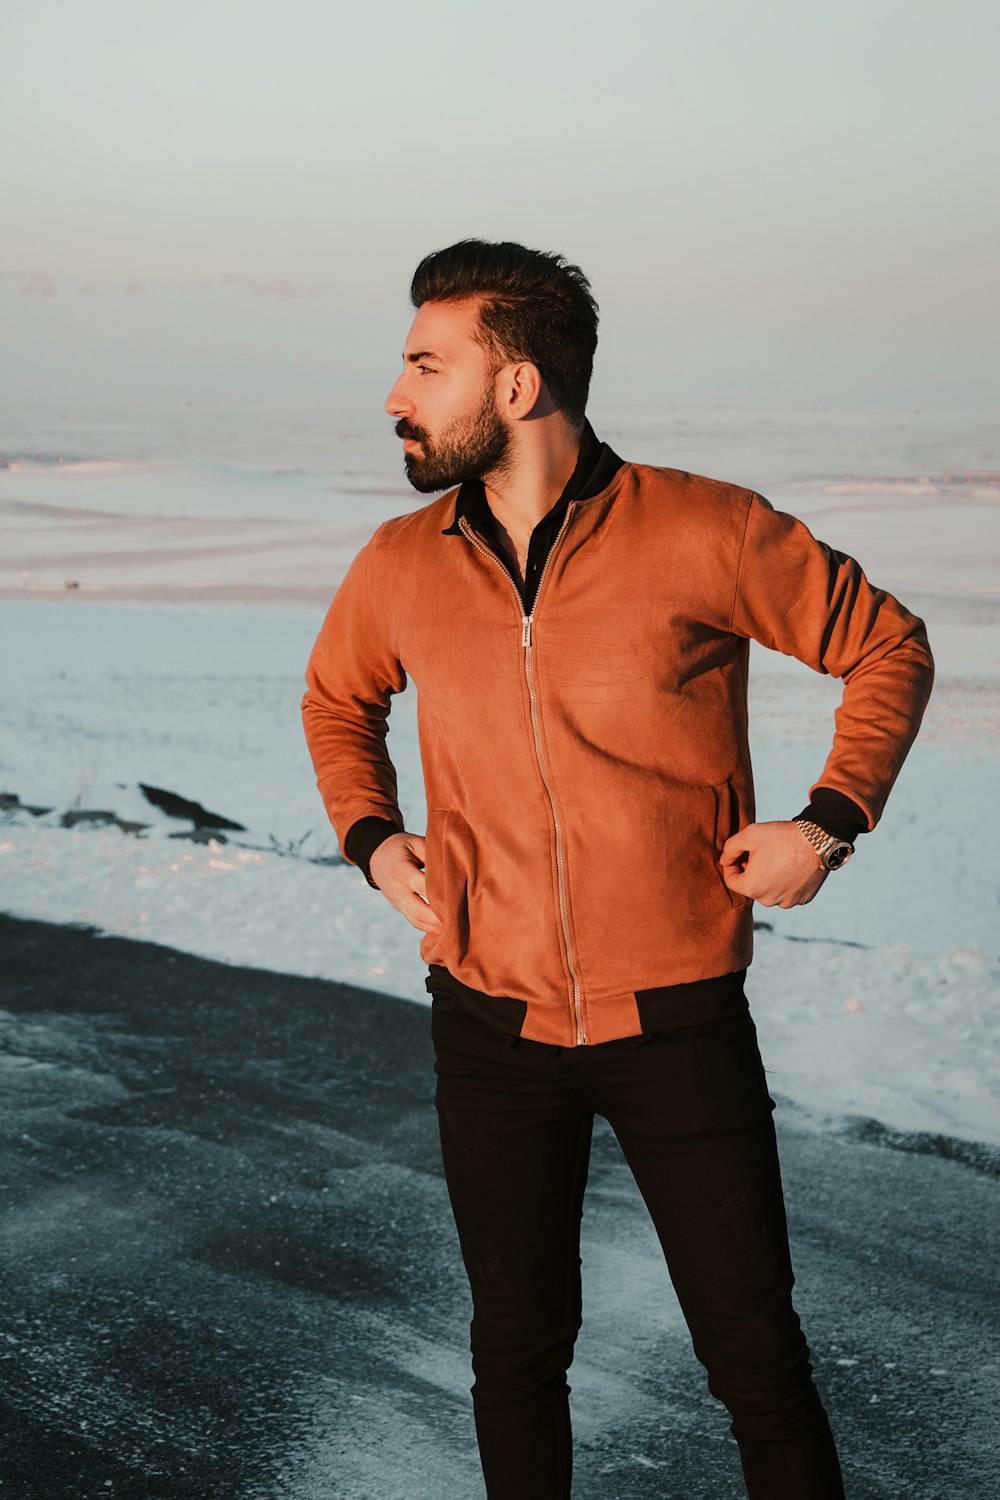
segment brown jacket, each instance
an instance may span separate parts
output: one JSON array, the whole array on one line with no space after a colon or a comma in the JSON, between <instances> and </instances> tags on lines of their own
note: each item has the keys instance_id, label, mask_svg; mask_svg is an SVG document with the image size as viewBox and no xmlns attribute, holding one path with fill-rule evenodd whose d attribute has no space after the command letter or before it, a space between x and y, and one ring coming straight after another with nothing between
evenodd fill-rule
<instances>
[{"instance_id":1,"label":"brown jacket","mask_svg":"<svg viewBox=\"0 0 1000 1500\"><path fill-rule=\"evenodd\" d=\"M308 663L302 716L321 794L341 845L357 820L375 815L404 826L385 738L391 695L414 681L427 805L426 874L428 900L445 930L422 938L420 956L480 992L526 1003L521 1036L564 1045L602 1042L641 1031L635 992L727 974L749 964L752 948L752 902L727 889L718 862L726 838L755 817L747 731L747 672L750 637L845 680L832 749L815 784L841 791L875 824L917 731L933 680L933 665L923 622L869 581L856 561L815 539L805 525L747 489L678 470L625 463L601 493L570 502L526 619L514 579L463 517L462 540L441 535L455 514L456 492L381 525L353 562L331 605Z\"/></svg>"}]
</instances>

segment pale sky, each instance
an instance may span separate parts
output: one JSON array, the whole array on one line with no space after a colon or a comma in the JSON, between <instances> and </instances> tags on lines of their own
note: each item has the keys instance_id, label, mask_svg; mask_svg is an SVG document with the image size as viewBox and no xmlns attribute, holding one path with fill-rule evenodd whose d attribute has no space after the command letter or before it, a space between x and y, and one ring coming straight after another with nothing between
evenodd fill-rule
<instances>
[{"instance_id":1,"label":"pale sky","mask_svg":"<svg viewBox=\"0 0 1000 1500\"><path fill-rule=\"evenodd\" d=\"M442 0L351 7L322 0L153 0L10 0L4 5L0 273L0 395L7 402L217 399L379 405L394 377L409 317L408 280L423 253L469 235L513 239L566 254L589 274L602 312L594 396L610 407L745 393L747 400L909 398L932 386L943 399L983 403L996 393L1000 206L995 186L1000 138L1000 6L977 0L704 0L700 3L458 3Z\"/></svg>"}]
</instances>

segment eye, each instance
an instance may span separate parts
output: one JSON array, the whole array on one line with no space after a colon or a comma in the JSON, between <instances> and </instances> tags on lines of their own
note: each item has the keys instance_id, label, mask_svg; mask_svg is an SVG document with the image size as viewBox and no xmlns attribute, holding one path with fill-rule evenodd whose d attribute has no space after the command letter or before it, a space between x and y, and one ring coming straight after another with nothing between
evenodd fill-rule
<instances>
[{"instance_id":1,"label":"eye","mask_svg":"<svg viewBox=\"0 0 1000 1500\"><path fill-rule=\"evenodd\" d=\"M423 374L429 374L436 373L434 369L425 365L418 365L417 368Z\"/></svg>"}]
</instances>

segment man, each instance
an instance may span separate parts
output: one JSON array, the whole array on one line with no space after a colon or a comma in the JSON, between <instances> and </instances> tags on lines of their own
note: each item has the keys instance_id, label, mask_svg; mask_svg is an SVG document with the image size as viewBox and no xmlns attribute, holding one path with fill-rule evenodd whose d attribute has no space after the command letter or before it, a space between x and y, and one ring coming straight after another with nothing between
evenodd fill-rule
<instances>
[{"instance_id":1,"label":"man","mask_svg":"<svg viewBox=\"0 0 1000 1500\"><path fill-rule=\"evenodd\" d=\"M867 580L858 564L746 489L686 472L626 462L600 441L585 416L598 309L580 268L516 244L465 241L424 258L412 279L413 319L399 377L386 401L414 488L446 495L377 528L338 589L308 664L303 719L321 793L345 855L424 936L444 1167L473 1298L474 1416L489 1500L564 1500L571 1488L567 1371L581 1319L579 1232L593 1115L610 1121L647 1204L710 1388L727 1406L752 1500L821 1500L844 1495L837 1456L791 1296L792 1278L772 1111L743 984L752 951L752 901L784 907L807 903L877 821L921 720L934 672L923 623ZM832 748L805 810L792 820L756 823L747 736L747 661L751 637L845 680ZM390 700L413 678L428 812L424 836L405 829L385 740Z\"/></svg>"}]
</instances>

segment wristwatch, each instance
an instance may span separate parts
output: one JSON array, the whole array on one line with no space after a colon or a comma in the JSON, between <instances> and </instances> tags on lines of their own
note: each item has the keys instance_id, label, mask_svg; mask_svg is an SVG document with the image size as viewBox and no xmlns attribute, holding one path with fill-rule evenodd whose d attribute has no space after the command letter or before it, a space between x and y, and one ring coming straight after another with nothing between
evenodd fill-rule
<instances>
[{"instance_id":1,"label":"wristwatch","mask_svg":"<svg viewBox=\"0 0 1000 1500\"><path fill-rule=\"evenodd\" d=\"M844 865L854 852L854 846L849 842L828 833L818 825L804 818L797 818L792 820L817 854L827 871L835 870Z\"/></svg>"}]
</instances>

